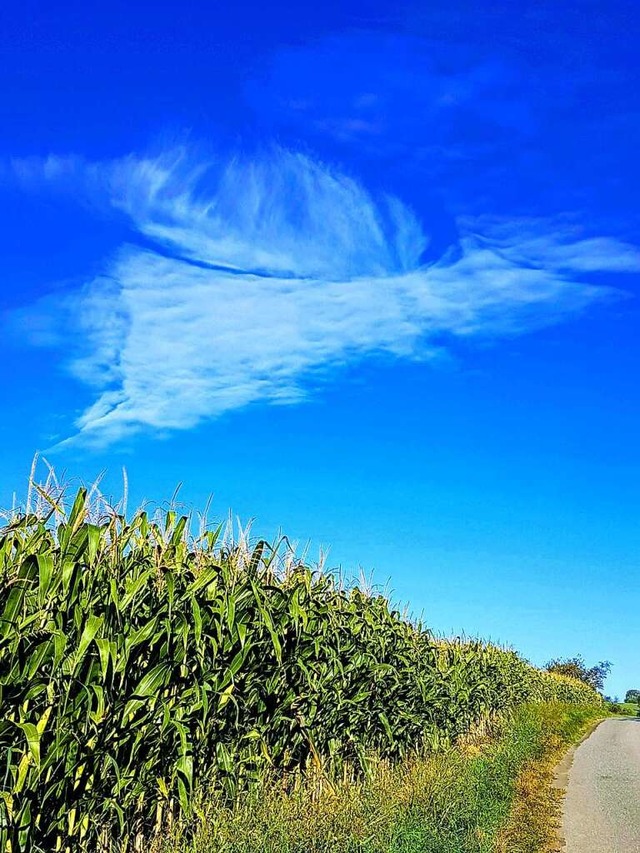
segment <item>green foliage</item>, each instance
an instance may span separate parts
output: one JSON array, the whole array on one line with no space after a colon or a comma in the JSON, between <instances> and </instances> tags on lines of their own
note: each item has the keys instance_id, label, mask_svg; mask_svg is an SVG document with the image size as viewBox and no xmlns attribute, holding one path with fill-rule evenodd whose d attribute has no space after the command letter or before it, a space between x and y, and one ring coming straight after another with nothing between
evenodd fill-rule
<instances>
[{"instance_id":1,"label":"green foliage","mask_svg":"<svg viewBox=\"0 0 640 853\"><path fill-rule=\"evenodd\" d=\"M315 571L260 541L252 548L220 542L220 528L189 541L187 519L170 510L159 523L141 511L129 522L112 512L97 523L88 517L86 491L80 490L70 512L59 524L32 514L14 520L0 535L0 851L109 850L113 840L133 839L138 848L173 820L192 816L195 785L212 784L230 800L272 769L282 772L312 765L322 771L349 766L365 774L370 753L396 761L424 741L433 748L452 742L476 722L526 701L593 702L596 696L586 684L533 669L514 653L475 642L444 643L399 616L383 597L356 588L344 589L329 575Z\"/></svg>"},{"instance_id":2,"label":"green foliage","mask_svg":"<svg viewBox=\"0 0 640 853\"><path fill-rule=\"evenodd\" d=\"M630 703L626 702L622 703L613 701L615 702L608 702L607 707L610 713L614 714L618 714L626 716L636 716L640 714L640 708L634 703Z\"/></svg>"},{"instance_id":3,"label":"green foliage","mask_svg":"<svg viewBox=\"0 0 640 853\"><path fill-rule=\"evenodd\" d=\"M628 690L625 696L625 703L635 703L640 704L640 690L630 689L632 690Z\"/></svg>"},{"instance_id":4,"label":"green foliage","mask_svg":"<svg viewBox=\"0 0 640 853\"><path fill-rule=\"evenodd\" d=\"M586 666L585 662L581 656L577 656L569 659L559 659L553 660L547 663L545 668L549 671L575 679L583 682L589 686L594 690L601 692L604 686L604 682L611 669L611 663L607 661L602 661L590 668Z\"/></svg>"},{"instance_id":5,"label":"green foliage","mask_svg":"<svg viewBox=\"0 0 640 853\"><path fill-rule=\"evenodd\" d=\"M513 713L496 719L453 746L435 753L416 752L392 764L379 760L365 779L331 777L331 787L310 774L285 788L268 778L232 803L226 803L214 789L201 792L202 807L195 834L187 838L178 831L160 848L165 853L375 853L494 853L523 853L542 849L534 843L553 820L554 796L544 790L534 803L530 797L514 812L518 795L529 790L531 782L546 790L549 778L532 779L532 773L522 774L536 762L551 763L563 749L580 738L586 728L602 715L602 706L539 703L519 706ZM496 847L497 840L508 827L504 843Z\"/></svg>"}]
</instances>

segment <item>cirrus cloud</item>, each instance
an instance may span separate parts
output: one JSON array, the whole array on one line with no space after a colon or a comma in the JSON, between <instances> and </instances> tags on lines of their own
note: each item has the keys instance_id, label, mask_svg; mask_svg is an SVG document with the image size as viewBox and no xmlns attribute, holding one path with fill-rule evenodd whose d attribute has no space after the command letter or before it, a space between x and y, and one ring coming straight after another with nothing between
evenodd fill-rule
<instances>
[{"instance_id":1,"label":"cirrus cloud","mask_svg":"<svg viewBox=\"0 0 640 853\"><path fill-rule=\"evenodd\" d=\"M636 248L604 236L584 234L539 220L459 220L459 242L437 260L424 261L428 238L414 213L396 197L374 198L358 181L303 154L281 150L222 164L195 160L182 148L156 158L130 157L100 165L50 158L44 163L15 164L22 180L63 183L127 217L135 237L105 264L104 273L67 298L66 309L73 318L78 346L69 366L75 376L95 389L95 401L77 420L77 438L105 445L143 429L181 430L254 402L285 404L300 401L332 370L379 352L406 359L425 359L437 352L446 339L520 334L561 320L615 291L580 282L582 272L640 270L640 254Z\"/></svg>"}]
</instances>

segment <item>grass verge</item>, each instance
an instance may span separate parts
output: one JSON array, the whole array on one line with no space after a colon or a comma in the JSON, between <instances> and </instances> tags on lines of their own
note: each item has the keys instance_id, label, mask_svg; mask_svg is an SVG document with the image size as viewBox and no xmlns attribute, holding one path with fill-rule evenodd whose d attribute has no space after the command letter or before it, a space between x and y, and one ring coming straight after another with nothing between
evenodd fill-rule
<instances>
[{"instance_id":1,"label":"grass verge","mask_svg":"<svg viewBox=\"0 0 640 853\"><path fill-rule=\"evenodd\" d=\"M543 736L541 753L525 763L516 779L515 794L507 820L499 832L494 853L556 853L560 849L559 836L562 808L563 790L554 783L556 768L568 748L583 739L603 716L602 707L592 716L585 717L578 709L569 707L547 706L548 723Z\"/></svg>"},{"instance_id":2,"label":"grass verge","mask_svg":"<svg viewBox=\"0 0 640 853\"><path fill-rule=\"evenodd\" d=\"M277 781L269 780L227 806L216 792L200 792L199 819L195 837L189 840L176 834L157 848L166 853L375 853L532 853L549 850L559 798L551 789L553 768L560 754L603 714L602 707L550 703L520 706L513 714L464 739L456 746L436 754L417 754L398 763L374 762L367 780L331 779L313 773Z\"/></svg>"}]
</instances>

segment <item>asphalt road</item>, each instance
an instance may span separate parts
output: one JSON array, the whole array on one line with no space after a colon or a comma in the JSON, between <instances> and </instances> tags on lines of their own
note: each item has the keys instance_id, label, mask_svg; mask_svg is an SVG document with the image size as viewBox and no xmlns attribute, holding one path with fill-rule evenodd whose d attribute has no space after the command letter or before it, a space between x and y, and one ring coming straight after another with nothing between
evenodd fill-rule
<instances>
[{"instance_id":1,"label":"asphalt road","mask_svg":"<svg viewBox=\"0 0 640 853\"><path fill-rule=\"evenodd\" d=\"M577 748L569 771L563 818L563 833L566 843L565 853L640 853L640 719L608 719L601 723L592 735Z\"/></svg>"}]
</instances>

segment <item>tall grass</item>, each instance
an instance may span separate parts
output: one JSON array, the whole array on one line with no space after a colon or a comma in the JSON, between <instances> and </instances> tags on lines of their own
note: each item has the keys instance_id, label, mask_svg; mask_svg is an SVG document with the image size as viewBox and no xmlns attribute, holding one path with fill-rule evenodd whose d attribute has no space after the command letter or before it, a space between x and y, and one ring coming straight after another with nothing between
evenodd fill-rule
<instances>
[{"instance_id":1,"label":"tall grass","mask_svg":"<svg viewBox=\"0 0 640 853\"><path fill-rule=\"evenodd\" d=\"M602 705L589 706L555 703L526 704L478 729L452 746L435 753L418 749L397 762L377 761L365 778L333 778L331 786L313 774L297 775L285 785L281 779L267 779L229 803L215 790L202 790L194 832L187 837L178 830L156 850L163 853L368 853L542 853L544 840L553 839L556 799L541 768L545 768L596 719L604 714Z\"/></svg>"},{"instance_id":2,"label":"tall grass","mask_svg":"<svg viewBox=\"0 0 640 853\"><path fill-rule=\"evenodd\" d=\"M571 702L594 702L598 696L579 682L535 670L515 654L476 642L445 644L395 611L384 597L355 587L344 588L331 576L299 562L285 545L234 543L221 537L221 526L191 539L187 519L170 510L159 520L140 510L129 520L112 510L97 518L89 510L87 491L81 488L68 514L53 498L50 514L29 512L14 518L0 533L0 848L4 851L118 849L122 842L140 850L170 824L193 816L196 787L210 786L231 802L266 776L310 767L326 778L341 772L371 773L370 756L395 762L419 747L438 748L453 742L477 722L525 702L558 699Z\"/></svg>"}]
</instances>

